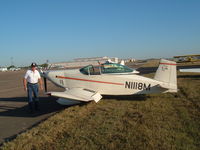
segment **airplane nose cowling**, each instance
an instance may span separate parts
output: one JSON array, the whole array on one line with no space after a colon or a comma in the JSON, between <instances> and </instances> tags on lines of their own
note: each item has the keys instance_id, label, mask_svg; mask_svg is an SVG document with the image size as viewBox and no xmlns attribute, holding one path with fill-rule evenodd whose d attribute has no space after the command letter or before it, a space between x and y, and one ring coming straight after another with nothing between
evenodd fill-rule
<instances>
[{"instance_id":1,"label":"airplane nose cowling","mask_svg":"<svg viewBox=\"0 0 200 150\"><path fill-rule=\"evenodd\" d=\"M56 73L52 71L47 71L49 72L45 72L45 75L47 79L52 80L56 77Z\"/></svg>"},{"instance_id":2,"label":"airplane nose cowling","mask_svg":"<svg viewBox=\"0 0 200 150\"><path fill-rule=\"evenodd\" d=\"M62 80L62 82L56 77L58 76L62 76L63 75L63 71L46 71L39 73L41 74L41 78L42 76L44 81L45 92L47 92L47 83L46 79L47 79L58 86L63 87L64 87L64 83Z\"/></svg>"},{"instance_id":3,"label":"airplane nose cowling","mask_svg":"<svg viewBox=\"0 0 200 150\"><path fill-rule=\"evenodd\" d=\"M46 78L55 84L59 86L62 86L63 88L63 84L59 84L61 83L59 79L58 80L57 76L63 76L63 71L59 71L61 70L57 71L49 71L45 73Z\"/></svg>"}]
</instances>

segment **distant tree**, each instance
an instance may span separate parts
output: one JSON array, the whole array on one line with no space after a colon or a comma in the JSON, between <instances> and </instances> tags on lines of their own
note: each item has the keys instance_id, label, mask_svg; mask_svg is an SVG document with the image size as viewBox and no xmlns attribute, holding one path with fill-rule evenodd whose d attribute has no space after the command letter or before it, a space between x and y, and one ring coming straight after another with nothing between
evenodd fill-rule
<instances>
[{"instance_id":1,"label":"distant tree","mask_svg":"<svg viewBox=\"0 0 200 150\"><path fill-rule=\"evenodd\" d=\"M8 67L7 68L7 69L14 68L16 68L16 66L12 65Z\"/></svg>"},{"instance_id":2,"label":"distant tree","mask_svg":"<svg viewBox=\"0 0 200 150\"><path fill-rule=\"evenodd\" d=\"M44 68L48 67L48 64L46 63L39 65Z\"/></svg>"}]
</instances>

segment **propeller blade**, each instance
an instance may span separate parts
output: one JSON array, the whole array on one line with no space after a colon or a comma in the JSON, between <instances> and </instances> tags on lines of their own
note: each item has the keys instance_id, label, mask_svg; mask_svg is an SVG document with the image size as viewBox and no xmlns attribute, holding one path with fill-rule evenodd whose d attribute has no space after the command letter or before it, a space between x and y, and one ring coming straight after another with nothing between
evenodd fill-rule
<instances>
[{"instance_id":1,"label":"propeller blade","mask_svg":"<svg viewBox=\"0 0 200 150\"><path fill-rule=\"evenodd\" d=\"M47 82L46 77L43 77L44 80L44 84L45 92L47 92Z\"/></svg>"}]
</instances>

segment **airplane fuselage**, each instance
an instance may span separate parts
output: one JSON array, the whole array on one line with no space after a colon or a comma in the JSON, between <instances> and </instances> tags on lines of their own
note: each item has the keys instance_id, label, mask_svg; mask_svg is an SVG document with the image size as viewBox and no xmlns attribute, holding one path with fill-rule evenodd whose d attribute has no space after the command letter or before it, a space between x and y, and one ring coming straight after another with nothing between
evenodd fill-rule
<instances>
[{"instance_id":1,"label":"airplane fuselage","mask_svg":"<svg viewBox=\"0 0 200 150\"><path fill-rule=\"evenodd\" d=\"M133 74L126 74L122 75L112 74L87 75L81 73L79 69L74 69L72 70L62 70L52 71L46 72L46 74L47 78L55 84L61 87L69 89L74 88L80 87L89 90L96 91L102 95L123 95L142 94L146 94L153 93L164 92L163 89L158 88L156 85L161 85L165 83L161 82L152 79L137 75Z\"/></svg>"}]
</instances>

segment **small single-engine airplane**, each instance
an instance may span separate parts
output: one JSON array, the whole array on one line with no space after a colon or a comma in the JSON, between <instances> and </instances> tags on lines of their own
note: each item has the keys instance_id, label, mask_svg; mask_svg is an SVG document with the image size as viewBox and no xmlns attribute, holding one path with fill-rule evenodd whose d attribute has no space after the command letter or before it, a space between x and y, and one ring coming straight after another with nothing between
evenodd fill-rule
<instances>
[{"instance_id":1,"label":"small single-engine airplane","mask_svg":"<svg viewBox=\"0 0 200 150\"><path fill-rule=\"evenodd\" d=\"M155 75L154 79L149 78L138 75L136 75L134 70L124 65L113 63L105 63L98 66L89 65L80 69L64 70L47 71L42 73L43 78L44 76L45 91L47 91L46 78L52 82L56 85L65 89L65 92L47 92L48 95L58 97L60 98L56 101L63 105L69 105L79 103L82 101L85 102L93 101L98 102L102 97L102 95L121 95L144 94L156 93L173 92L177 92L177 81L176 66L176 62L162 59L161 58L160 63Z\"/></svg>"},{"instance_id":2,"label":"small single-engine airplane","mask_svg":"<svg viewBox=\"0 0 200 150\"><path fill-rule=\"evenodd\" d=\"M198 54L196 55L189 55L175 56L174 57L177 61L179 63L183 63L186 62L184 63L189 62L195 62L200 61L200 55Z\"/></svg>"}]
</instances>

